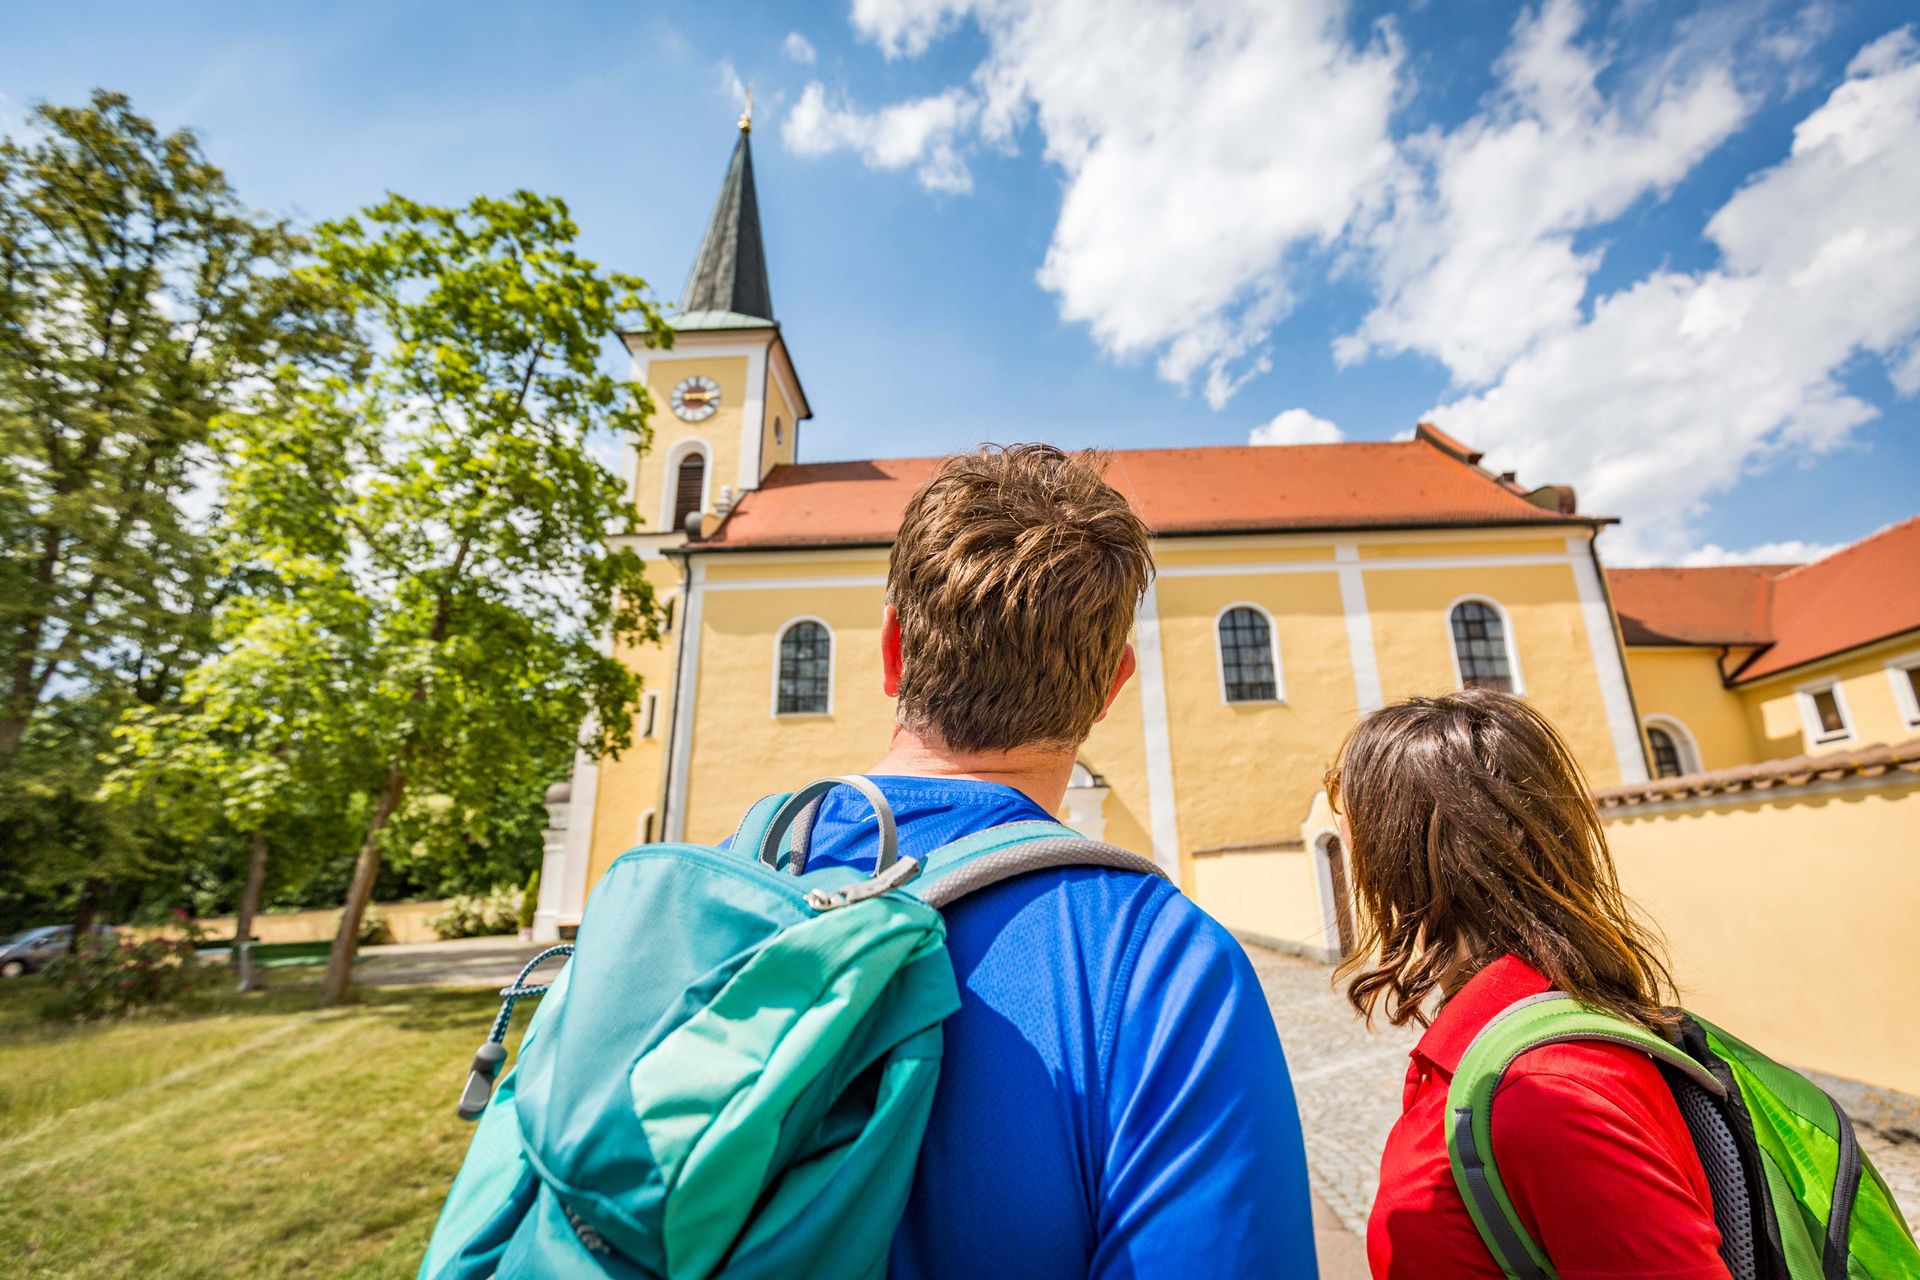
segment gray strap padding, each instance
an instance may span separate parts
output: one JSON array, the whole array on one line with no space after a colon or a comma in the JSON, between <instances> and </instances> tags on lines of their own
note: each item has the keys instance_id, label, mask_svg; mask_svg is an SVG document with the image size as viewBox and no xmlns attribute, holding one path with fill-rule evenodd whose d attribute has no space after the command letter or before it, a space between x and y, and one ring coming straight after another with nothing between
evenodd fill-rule
<instances>
[{"instance_id":1,"label":"gray strap padding","mask_svg":"<svg viewBox=\"0 0 1920 1280\"><path fill-rule=\"evenodd\" d=\"M1492 1234L1497 1256L1496 1260L1513 1280L1552 1280L1550 1274L1536 1263L1501 1206L1488 1178L1484 1162L1475 1144L1472 1107L1460 1107L1453 1114L1454 1136L1467 1186L1474 1199L1478 1216Z\"/></svg>"},{"instance_id":2,"label":"gray strap padding","mask_svg":"<svg viewBox=\"0 0 1920 1280\"><path fill-rule=\"evenodd\" d=\"M837 786L846 785L860 792L868 801L878 818L880 841L874 874L885 872L898 857L898 840L894 815L884 795L872 781L859 775L841 775L817 780L794 792L775 814L762 838L757 857L769 867L777 867L778 852L783 838L802 812Z\"/></svg>"},{"instance_id":3,"label":"gray strap padding","mask_svg":"<svg viewBox=\"0 0 1920 1280\"><path fill-rule=\"evenodd\" d=\"M805 873L810 857L813 831L824 801L824 796L811 802L797 817L793 826L789 854L788 871L797 876Z\"/></svg>"},{"instance_id":4,"label":"gray strap padding","mask_svg":"<svg viewBox=\"0 0 1920 1280\"><path fill-rule=\"evenodd\" d=\"M1823 1273L1827 1280L1848 1280L1849 1234L1854 1205L1862 1175L1862 1159L1852 1121L1837 1101L1826 1095L1836 1117L1838 1150L1836 1176L1829 1212L1822 1259Z\"/></svg>"},{"instance_id":5,"label":"gray strap padding","mask_svg":"<svg viewBox=\"0 0 1920 1280\"><path fill-rule=\"evenodd\" d=\"M951 872L939 875L917 895L930 906L940 909L982 888L1036 870L1082 866L1129 871L1169 879L1163 869L1149 859L1113 846L1077 836L1031 840L966 862Z\"/></svg>"}]
</instances>

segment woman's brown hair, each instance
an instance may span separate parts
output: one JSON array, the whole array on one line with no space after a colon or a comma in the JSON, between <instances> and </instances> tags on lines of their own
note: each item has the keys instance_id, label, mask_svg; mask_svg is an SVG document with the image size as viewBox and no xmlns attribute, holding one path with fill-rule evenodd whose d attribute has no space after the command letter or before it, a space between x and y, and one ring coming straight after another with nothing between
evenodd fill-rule
<instances>
[{"instance_id":1,"label":"woman's brown hair","mask_svg":"<svg viewBox=\"0 0 1920 1280\"><path fill-rule=\"evenodd\" d=\"M1354 1006L1370 1020L1378 1005L1393 1025L1430 1020L1423 1002L1437 989L1448 996L1461 979L1504 954L1514 954L1538 969L1559 991L1660 1032L1670 1020L1661 1007L1674 985L1659 942L1632 914L1622 893L1585 778L1565 743L1547 720L1516 696L1469 688L1453 695L1415 698L1372 712L1355 725L1326 781L1331 803L1348 820L1350 856L1361 921L1359 946L1338 969Z\"/></svg>"}]
</instances>

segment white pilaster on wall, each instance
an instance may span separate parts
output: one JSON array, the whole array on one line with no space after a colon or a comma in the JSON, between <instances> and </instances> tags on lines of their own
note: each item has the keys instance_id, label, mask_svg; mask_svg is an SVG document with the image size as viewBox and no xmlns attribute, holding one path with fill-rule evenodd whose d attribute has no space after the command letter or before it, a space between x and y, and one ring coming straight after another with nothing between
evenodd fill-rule
<instances>
[{"instance_id":1,"label":"white pilaster on wall","mask_svg":"<svg viewBox=\"0 0 1920 1280\"><path fill-rule=\"evenodd\" d=\"M1147 770L1149 822L1153 859L1177 885L1181 883L1176 795L1172 767L1164 663L1161 642L1156 590L1150 582L1142 598L1136 618L1136 658L1142 708L1145 761Z\"/></svg>"},{"instance_id":2,"label":"white pilaster on wall","mask_svg":"<svg viewBox=\"0 0 1920 1280\"><path fill-rule=\"evenodd\" d=\"M539 893L533 925L533 940L543 942L559 941L560 907L567 875L568 837L571 804L569 784L566 801L558 803L547 803L548 823L543 832L543 851Z\"/></svg>"},{"instance_id":3,"label":"white pilaster on wall","mask_svg":"<svg viewBox=\"0 0 1920 1280\"><path fill-rule=\"evenodd\" d=\"M1359 713L1364 714L1382 706L1384 701L1358 548L1356 544L1342 543L1335 547L1338 578Z\"/></svg>"},{"instance_id":4,"label":"white pilaster on wall","mask_svg":"<svg viewBox=\"0 0 1920 1280\"><path fill-rule=\"evenodd\" d=\"M587 891L597 789L598 763L584 751L577 754L571 781L571 796L564 837L563 873L559 882L559 892L554 903L556 936L558 926L577 924L581 916ZM547 875L543 869L543 887Z\"/></svg>"},{"instance_id":5,"label":"white pilaster on wall","mask_svg":"<svg viewBox=\"0 0 1920 1280\"><path fill-rule=\"evenodd\" d=\"M1597 568L1597 560L1586 537L1574 534L1567 541L1585 628L1590 642L1594 668L1597 672L1622 784L1647 781L1648 775L1639 729L1634 716L1623 652Z\"/></svg>"},{"instance_id":6,"label":"white pilaster on wall","mask_svg":"<svg viewBox=\"0 0 1920 1280\"><path fill-rule=\"evenodd\" d=\"M676 682L667 757L670 776L662 840L670 842L685 840L691 752L697 696L703 605L705 590L705 567L690 556L684 590L684 605L680 622L680 662Z\"/></svg>"},{"instance_id":7,"label":"white pilaster on wall","mask_svg":"<svg viewBox=\"0 0 1920 1280\"><path fill-rule=\"evenodd\" d=\"M761 474L764 433L768 353L768 343L749 353L745 397L743 401L738 476L735 493L745 493L757 488Z\"/></svg>"}]
</instances>

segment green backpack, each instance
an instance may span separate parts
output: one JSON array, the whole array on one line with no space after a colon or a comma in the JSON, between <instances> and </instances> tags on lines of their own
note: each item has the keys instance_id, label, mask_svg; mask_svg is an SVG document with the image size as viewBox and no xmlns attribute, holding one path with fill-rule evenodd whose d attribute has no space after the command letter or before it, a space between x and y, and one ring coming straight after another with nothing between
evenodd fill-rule
<instances>
[{"instance_id":1,"label":"green backpack","mask_svg":"<svg viewBox=\"0 0 1920 1280\"><path fill-rule=\"evenodd\" d=\"M919 859L899 856L894 820L879 789L862 777L825 779L754 805L728 849L682 844L644 845L617 858L589 897L574 948L552 948L522 970L474 1062L459 1112L479 1123L418 1272L422 1280L480 1280L484 1277L862 1280L881 1276L910 1187L942 1057L942 1022L960 1006L940 910L970 892L1034 869L1088 865L1162 876L1155 864L1047 821L1015 822L966 837ZM809 827L819 798L839 783L859 789L878 814L879 853L871 877L845 866L808 871ZM494 1085L515 1000L544 993L513 1070ZM525 983L541 959L571 954L551 988Z\"/></svg>"},{"instance_id":2,"label":"green backpack","mask_svg":"<svg viewBox=\"0 0 1920 1280\"><path fill-rule=\"evenodd\" d=\"M1722 1241L1721 1256L1735 1280L1915 1280L1920 1277L1920 1251L1882 1179L1860 1151L1849 1116L1818 1086L1702 1020L1683 1014L1672 1044L1641 1026L1581 1005L1565 994L1551 992L1515 1003L1486 1026L1468 1048L1448 1090L1451 1172L1485 1243L1510 1280L1551 1280L1557 1271L1516 1214L1492 1158L1491 1103L1504 1074L1517 1057L1536 1046L1571 1041L1607 1041L1640 1049L1654 1058L1669 1081L1707 1175Z\"/></svg>"}]
</instances>

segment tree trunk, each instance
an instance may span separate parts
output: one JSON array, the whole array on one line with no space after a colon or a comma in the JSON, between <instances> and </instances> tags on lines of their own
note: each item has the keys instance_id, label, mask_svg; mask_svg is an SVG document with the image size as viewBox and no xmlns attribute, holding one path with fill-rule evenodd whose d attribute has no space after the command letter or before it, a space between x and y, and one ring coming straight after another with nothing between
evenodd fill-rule
<instances>
[{"instance_id":1,"label":"tree trunk","mask_svg":"<svg viewBox=\"0 0 1920 1280\"><path fill-rule=\"evenodd\" d=\"M253 921L258 913L266 876L268 856L268 843L264 831L255 831L251 839L248 872L236 918L235 938L236 958L241 959L239 991L244 992L257 988L257 970L251 962L251 948L243 950L252 940Z\"/></svg>"},{"instance_id":2,"label":"tree trunk","mask_svg":"<svg viewBox=\"0 0 1920 1280\"><path fill-rule=\"evenodd\" d=\"M68 954L76 954L83 939L90 934L96 920L98 896L103 883L97 878L89 878L84 883L76 907L72 933L69 939Z\"/></svg>"},{"instance_id":3,"label":"tree trunk","mask_svg":"<svg viewBox=\"0 0 1920 1280\"><path fill-rule=\"evenodd\" d=\"M351 967L357 946L360 927L369 903L381 861L380 837L384 827L398 806L405 786L405 777L400 764L394 763L359 852L338 931L330 951L320 1003L322 1008L337 1005L345 999L351 984Z\"/></svg>"}]
</instances>

